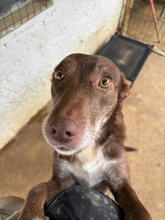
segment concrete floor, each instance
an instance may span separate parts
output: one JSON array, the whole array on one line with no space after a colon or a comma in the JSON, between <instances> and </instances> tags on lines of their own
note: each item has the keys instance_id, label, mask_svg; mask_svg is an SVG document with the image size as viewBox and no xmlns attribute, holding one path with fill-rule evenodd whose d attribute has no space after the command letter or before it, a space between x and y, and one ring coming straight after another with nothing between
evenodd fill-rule
<instances>
[{"instance_id":1,"label":"concrete floor","mask_svg":"<svg viewBox=\"0 0 165 220\"><path fill-rule=\"evenodd\" d=\"M127 127L127 136L126 145L128 146L137 148L138 152L131 152L127 153L132 177L132 184L139 197L152 214L153 220L165 220L165 161L164 157L165 153L165 76L164 72L165 66L165 57L152 53L145 64L132 89L131 90L131 94L125 102L124 109L125 120ZM47 180L51 175L52 151L50 147L48 147L43 138L41 132L41 124L43 119L48 111L48 107L46 107L30 121L28 125L23 128L19 133L5 148L0 151L0 197L4 196L13 195L25 197L28 190L37 183Z\"/></svg>"}]
</instances>

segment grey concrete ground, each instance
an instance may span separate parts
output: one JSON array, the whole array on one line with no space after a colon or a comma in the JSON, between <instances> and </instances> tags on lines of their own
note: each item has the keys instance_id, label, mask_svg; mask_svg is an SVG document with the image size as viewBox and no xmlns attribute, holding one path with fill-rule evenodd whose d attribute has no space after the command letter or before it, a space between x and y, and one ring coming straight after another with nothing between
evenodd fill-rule
<instances>
[{"instance_id":1,"label":"grey concrete ground","mask_svg":"<svg viewBox=\"0 0 165 220\"><path fill-rule=\"evenodd\" d=\"M165 57L163 57L153 53L146 62L131 91L131 95L126 99L124 107L124 113L127 130L127 136L126 145L128 146L137 148L138 152L131 152L127 153L132 177L132 184L139 197L152 214L153 220L165 220ZM23 128L19 133L5 148L0 151L0 197L4 196L13 195L25 197L28 190L37 183L47 180L51 175L52 151L48 145L45 142L41 134L41 123L47 112L47 108L45 108L30 121L28 125Z\"/></svg>"}]
</instances>

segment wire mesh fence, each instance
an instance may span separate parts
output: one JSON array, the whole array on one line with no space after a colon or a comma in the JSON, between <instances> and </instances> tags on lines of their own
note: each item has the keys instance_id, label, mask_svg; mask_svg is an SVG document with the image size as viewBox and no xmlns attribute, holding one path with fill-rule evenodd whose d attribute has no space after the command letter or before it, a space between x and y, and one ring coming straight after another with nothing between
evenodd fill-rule
<instances>
[{"instance_id":1,"label":"wire mesh fence","mask_svg":"<svg viewBox=\"0 0 165 220\"><path fill-rule=\"evenodd\" d=\"M160 0L154 1L154 3L157 19L157 23L160 41L159 43L158 41L155 28L155 26L153 20L153 18L151 6L149 0L128 0L125 6L124 7L124 12L123 21L119 31L123 35L131 37L135 39L141 40L150 44L153 44L163 50L165 50L165 0Z\"/></svg>"},{"instance_id":2,"label":"wire mesh fence","mask_svg":"<svg viewBox=\"0 0 165 220\"><path fill-rule=\"evenodd\" d=\"M51 0L0 0L0 38L4 36L11 31L15 29L33 17L41 12L53 4Z\"/></svg>"}]
</instances>

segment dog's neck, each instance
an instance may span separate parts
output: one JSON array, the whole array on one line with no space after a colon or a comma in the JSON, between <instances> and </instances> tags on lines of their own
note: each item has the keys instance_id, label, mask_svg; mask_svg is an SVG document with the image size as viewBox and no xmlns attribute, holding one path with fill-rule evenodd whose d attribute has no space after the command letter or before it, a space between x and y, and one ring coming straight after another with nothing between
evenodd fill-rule
<instances>
[{"instance_id":1,"label":"dog's neck","mask_svg":"<svg viewBox=\"0 0 165 220\"><path fill-rule=\"evenodd\" d=\"M76 159L81 162L83 161L83 163L89 163L94 160L97 156L99 152L100 149L98 148L102 147L97 145L97 144L92 144L90 145L82 150L83 151L78 152L75 156Z\"/></svg>"},{"instance_id":2,"label":"dog's neck","mask_svg":"<svg viewBox=\"0 0 165 220\"><path fill-rule=\"evenodd\" d=\"M103 176L106 170L111 168L115 166L118 163L119 159L112 158L110 159L105 157L104 155L103 146L94 145L90 145L82 150L82 151L78 152L72 156L68 157L69 156L61 156L54 161L54 170L56 177L57 175L59 179L61 179L69 177L73 180L71 181L76 181L76 183L86 185L92 187L93 187L99 184L103 181L104 177Z\"/></svg>"}]
</instances>

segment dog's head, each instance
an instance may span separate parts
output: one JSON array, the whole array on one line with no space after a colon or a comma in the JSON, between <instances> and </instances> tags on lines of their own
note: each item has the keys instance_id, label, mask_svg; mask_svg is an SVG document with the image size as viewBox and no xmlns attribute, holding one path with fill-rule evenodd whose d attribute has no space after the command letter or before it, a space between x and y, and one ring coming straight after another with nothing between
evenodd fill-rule
<instances>
[{"instance_id":1,"label":"dog's head","mask_svg":"<svg viewBox=\"0 0 165 220\"><path fill-rule=\"evenodd\" d=\"M118 103L122 101L128 94L128 87L124 76L114 64L108 59L104 57L95 55L75 54L71 54L64 59L55 69L53 74L51 91L52 95L52 107L51 111L43 123L43 131L46 141L59 153L65 155L70 155L75 153L92 144L94 144L100 133L102 128L108 119L110 118Z\"/></svg>"}]
</instances>

